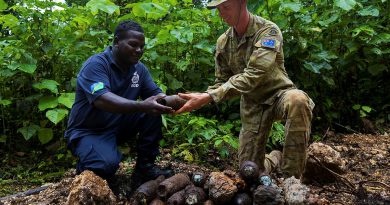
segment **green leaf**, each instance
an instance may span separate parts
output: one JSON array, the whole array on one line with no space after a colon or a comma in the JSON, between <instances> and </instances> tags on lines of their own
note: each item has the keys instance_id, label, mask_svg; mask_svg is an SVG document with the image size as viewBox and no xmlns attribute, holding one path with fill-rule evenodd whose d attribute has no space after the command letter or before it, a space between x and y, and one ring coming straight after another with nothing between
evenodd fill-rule
<instances>
[{"instance_id":1,"label":"green leaf","mask_svg":"<svg viewBox=\"0 0 390 205\"><path fill-rule=\"evenodd\" d=\"M57 97L50 96L46 96L41 98L40 97L38 107L40 111L41 111L45 110L49 108L54 108L58 106L58 101Z\"/></svg>"},{"instance_id":2,"label":"green leaf","mask_svg":"<svg viewBox=\"0 0 390 205\"><path fill-rule=\"evenodd\" d=\"M363 109L366 113L370 113L372 110L372 108L368 106L362 106L362 111Z\"/></svg>"},{"instance_id":3,"label":"green leaf","mask_svg":"<svg viewBox=\"0 0 390 205\"><path fill-rule=\"evenodd\" d=\"M12 70L16 70L17 69L26 73L33 74L35 72L36 68L36 64L25 64L15 63L11 63L13 64L9 64L7 67Z\"/></svg>"},{"instance_id":4,"label":"green leaf","mask_svg":"<svg viewBox=\"0 0 390 205\"><path fill-rule=\"evenodd\" d=\"M361 107L361 105L359 104L355 104L355 106L354 104L352 108L355 110L359 110Z\"/></svg>"},{"instance_id":5,"label":"green leaf","mask_svg":"<svg viewBox=\"0 0 390 205\"><path fill-rule=\"evenodd\" d=\"M40 128L38 131L38 138L41 143L41 144L45 144L49 142L53 137L53 130L50 128Z\"/></svg>"},{"instance_id":6,"label":"green leaf","mask_svg":"<svg viewBox=\"0 0 390 205\"><path fill-rule=\"evenodd\" d=\"M8 100L0 100L0 105L4 106L4 107L9 105L13 102L12 101Z\"/></svg>"},{"instance_id":7,"label":"green leaf","mask_svg":"<svg viewBox=\"0 0 390 205\"><path fill-rule=\"evenodd\" d=\"M38 83L34 83L33 86L35 88L40 90L44 89L48 89L49 90L53 93L58 94L57 84L58 85L60 84L58 83L57 82L53 80L43 79L42 81Z\"/></svg>"},{"instance_id":8,"label":"green leaf","mask_svg":"<svg viewBox=\"0 0 390 205\"><path fill-rule=\"evenodd\" d=\"M62 109L52 109L54 110L50 110L46 112L46 116L49 120L55 124L56 124L64 119L68 114L68 110Z\"/></svg>"},{"instance_id":9,"label":"green leaf","mask_svg":"<svg viewBox=\"0 0 390 205\"><path fill-rule=\"evenodd\" d=\"M386 66L382 64L375 64L370 66L369 65L368 70L370 73L371 74L375 76L380 74L384 72L384 71L388 71L388 70L387 66Z\"/></svg>"},{"instance_id":10,"label":"green leaf","mask_svg":"<svg viewBox=\"0 0 390 205\"><path fill-rule=\"evenodd\" d=\"M214 147L217 147L224 141L220 139L218 141L217 139L214 143Z\"/></svg>"},{"instance_id":11,"label":"green leaf","mask_svg":"<svg viewBox=\"0 0 390 205\"><path fill-rule=\"evenodd\" d=\"M302 7L301 3L298 3L291 2L287 3L282 3L281 7L279 9L280 11L287 10L285 9L290 10L296 12L300 11L301 7Z\"/></svg>"},{"instance_id":12,"label":"green leaf","mask_svg":"<svg viewBox=\"0 0 390 205\"><path fill-rule=\"evenodd\" d=\"M332 14L332 16L324 20L317 22L322 26L327 27L328 25L333 23L334 22L339 19L339 15L336 13L334 14Z\"/></svg>"},{"instance_id":13,"label":"green leaf","mask_svg":"<svg viewBox=\"0 0 390 205\"><path fill-rule=\"evenodd\" d=\"M356 4L356 1L354 0L335 0L335 2L336 6L337 6L346 11L351 11L349 10L353 9Z\"/></svg>"},{"instance_id":14,"label":"green leaf","mask_svg":"<svg viewBox=\"0 0 390 205\"><path fill-rule=\"evenodd\" d=\"M61 94L58 98L58 102L64 105L68 108L71 108L75 100L75 93L61 93Z\"/></svg>"},{"instance_id":15,"label":"green leaf","mask_svg":"<svg viewBox=\"0 0 390 205\"><path fill-rule=\"evenodd\" d=\"M162 122L163 126L167 129L167 121L164 115L162 115Z\"/></svg>"},{"instance_id":16,"label":"green leaf","mask_svg":"<svg viewBox=\"0 0 390 205\"><path fill-rule=\"evenodd\" d=\"M119 6L115 5L115 3L114 3L109 0L90 0L86 5L87 9L88 7L94 15L98 14L98 10L100 10L106 13L111 15L112 14L115 12L118 16L120 13L120 11Z\"/></svg>"},{"instance_id":17,"label":"green leaf","mask_svg":"<svg viewBox=\"0 0 390 205\"><path fill-rule=\"evenodd\" d=\"M184 156L184 160L189 161L187 162L192 162L194 160L193 156L190 152L189 150L185 150L181 152L180 155Z\"/></svg>"},{"instance_id":18,"label":"green leaf","mask_svg":"<svg viewBox=\"0 0 390 205\"><path fill-rule=\"evenodd\" d=\"M154 2L154 3L149 2L147 3L141 2L143 3L135 3L127 5L126 8L132 8L132 12L135 16L140 17L156 20L157 20L163 17L168 14L169 8L166 4Z\"/></svg>"},{"instance_id":19,"label":"green leaf","mask_svg":"<svg viewBox=\"0 0 390 205\"><path fill-rule=\"evenodd\" d=\"M311 62L305 62L304 65L304 67L308 70L318 74L320 73L320 70L325 69L330 70L332 67L326 62L319 63Z\"/></svg>"},{"instance_id":20,"label":"green leaf","mask_svg":"<svg viewBox=\"0 0 390 205\"><path fill-rule=\"evenodd\" d=\"M36 134L36 132L41 128L37 125L33 124L34 125L31 125L24 127L18 129L17 132L21 133L25 139L26 140L28 140Z\"/></svg>"},{"instance_id":21,"label":"green leaf","mask_svg":"<svg viewBox=\"0 0 390 205\"><path fill-rule=\"evenodd\" d=\"M371 6L366 7L359 11L358 14L362 16L372 16L376 17L379 16L379 10L375 7L371 5Z\"/></svg>"},{"instance_id":22,"label":"green leaf","mask_svg":"<svg viewBox=\"0 0 390 205\"><path fill-rule=\"evenodd\" d=\"M0 0L0 11L6 10L8 8L8 4L5 2L3 1L5 0Z\"/></svg>"},{"instance_id":23,"label":"green leaf","mask_svg":"<svg viewBox=\"0 0 390 205\"><path fill-rule=\"evenodd\" d=\"M210 42L206 40L203 40L194 45L194 47L204 51L211 54L213 53L214 47L208 43Z\"/></svg>"},{"instance_id":24,"label":"green leaf","mask_svg":"<svg viewBox=\"0 0 390 205\"><path fill-rule=\"evenodd\" d=\"M10 14L8 14L0 16L0 24L2 24L2 28L7 28L5 27L13 28L17 26L18 26L19 22L18 17L17 19L14 15Z\"/></svg>"}]
</instances>

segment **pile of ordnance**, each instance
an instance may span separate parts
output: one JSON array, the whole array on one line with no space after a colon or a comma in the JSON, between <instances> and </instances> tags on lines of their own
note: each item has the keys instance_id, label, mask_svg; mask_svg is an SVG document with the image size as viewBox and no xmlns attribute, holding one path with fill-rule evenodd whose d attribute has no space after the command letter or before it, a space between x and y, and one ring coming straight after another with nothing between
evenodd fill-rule
<instances>
[{"instance_id":1,"label":"pile of ordnance","mask_svg":"<svg viewBox=\"0 0 390 205\"><path fill-rule=\"evenodd\" d=\"M259 176L259 169L255 163L247 161L240 168L238 173L231 170L226 170L222 172L216 172L206 173L196 172L188 174L184 173L178 173L171 177L167 178L161 176L154 180L148 181L137 188L132 197L131 204L150 204L155 205L166 204L170 205L219 204L249 205L256 204L285 204L285 199L282 189L269 181L262 179L262 176ZM306 198L307 192L305 192L303 198Z\"/></svg>"}]
</instances>

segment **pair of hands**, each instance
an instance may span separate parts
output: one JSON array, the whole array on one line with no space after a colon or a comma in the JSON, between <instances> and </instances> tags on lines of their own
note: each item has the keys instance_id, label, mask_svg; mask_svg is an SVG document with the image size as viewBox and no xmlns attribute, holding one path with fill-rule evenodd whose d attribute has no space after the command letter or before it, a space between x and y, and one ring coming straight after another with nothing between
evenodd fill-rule
<instances>
[{"instance_id":1,"label":"pair of hands","mask_svg":"<svg viewBox=\"0 0 390 205\"><path fill-rule=\"evenodd\" d=\"M178 110L174 110L173 108L159 104L159 103L156 101L165 97L165 95L162 95L152 96L142 101L142 110L147 113L156 114L180 114L186 112L190 112L196 109L198 109L211 102L212 102L212 100L211 96L207 93L189 93L185 94L183 93L179 93L178 96L188 101Z\"/></svg>"}]
</instances>

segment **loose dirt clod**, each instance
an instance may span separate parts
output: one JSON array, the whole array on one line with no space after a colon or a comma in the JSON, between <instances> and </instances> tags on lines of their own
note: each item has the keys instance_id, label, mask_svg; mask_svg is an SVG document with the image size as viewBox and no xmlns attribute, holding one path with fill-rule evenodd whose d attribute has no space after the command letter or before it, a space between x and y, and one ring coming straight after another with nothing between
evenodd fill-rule
<instances>
[{"instance_id":1,"label":"loose dirt clod","mask_svg":"<svg viewBox=\"0 0 390 205\"><path fill-rule=\"evenodd\" d=\"M100 177L95 174L91 171L85 171L77 176L72 183L69 195L66 202L66 205L95 205L93 204L100 205L98 204L105 205L116 205L116 198L115 196L109 187L106 180L104 180Z\"/></svg>"}]
</instances>

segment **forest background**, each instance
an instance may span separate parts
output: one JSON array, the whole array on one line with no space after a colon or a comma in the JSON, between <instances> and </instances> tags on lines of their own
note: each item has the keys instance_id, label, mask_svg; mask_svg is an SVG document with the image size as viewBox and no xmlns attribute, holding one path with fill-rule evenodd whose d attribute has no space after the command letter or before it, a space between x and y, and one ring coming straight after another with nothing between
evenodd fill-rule
<instances>
[{"instance_id":1,"label":"forest background","mask_svg":"<svg viewBox=\"0 0 390 205\"><path fill-rule=\"evenodd\" d=\"M145 28L146 48L142 61L150 70L156 82L167 94L191 91L203 91L214 81L214 63L213 56L216 40L228 27L219 19L217 10L209 10L204 7L204 2L197 0L146 0L140 1L124 0L68 0L64 3L42 0L0 0L0 161L0 191L3 195L12 192L5 186L17 183L40 184L60 178L67 169L74 166L76 160L67 149L63 136L69 112L74 100L75 83L77 74L82 64L89 56L102 51L112 43L112 33L118 21L130 19L137 21ZM312 126L312 141L321 140L325 132L331 130L339 132L381 132L389 125L390 113L389 55L390 51L390 3L386 0L335 0L331 1L309 0L248 0L248 7L251 12L273 21L282 29L284 38L285 65L290 77L299 88L307 92L316 104ZM211 153L225 159L236 152L238 144L238 133L240 128L239 111L239 102L237 98L214 106L207 106L195 112L175 116L165 115L163 119L164 125L164 138L161 142L162 147L171 150L172 156L189 162L204 163ZM283 141L283 124L277 121L273 127L267 146L268 150L281 148ZM134 158L131 145L120 147L129 162Z\"/></svg>"}]
</instances>

